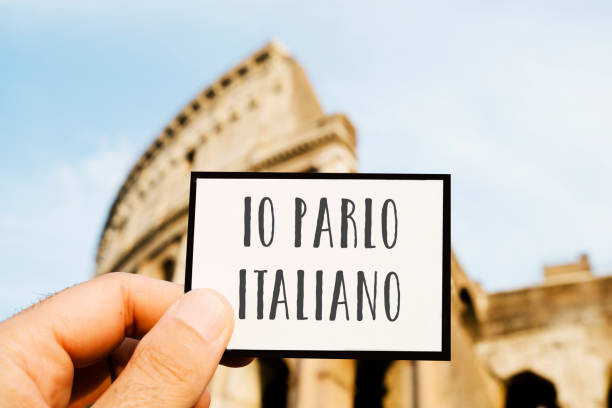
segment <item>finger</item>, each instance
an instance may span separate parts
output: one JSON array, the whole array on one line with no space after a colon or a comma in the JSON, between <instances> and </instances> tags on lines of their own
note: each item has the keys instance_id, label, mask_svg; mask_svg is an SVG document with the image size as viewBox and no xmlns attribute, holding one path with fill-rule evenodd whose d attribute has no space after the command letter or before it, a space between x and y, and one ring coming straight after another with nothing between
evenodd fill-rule
<instances>
[{"instance_id":1,"label":"finger","mask_svg":"<svg viewBox=\"0 0 612 408\"><path fill-rule=\"evenodd\" d=\"M113 273L99 277L56 294L10 319L4 324L20 327L39 327L38 333L45 339L51 336L69 355L77 367L88 365L104 356L120 344L124 337L141 337L156 323L170 305L183 295L183 289L180 285L143 276L123 273Z\"/></svg>"},{"instance_id":2,"label":"finger","mask_svg":"<svg viewBox=\"0 0 612 408\"><path fill-rule=\"evenodd\" d=\"M154 328L141 340L128 364L117 380L109 388L96 403L95 407L133 406L186 407L192 407L200 400L225 350L233 329L233 313L230 305L221 295L211 289L199 289L190 292L170 308Z\"/></svg>"},{"instance_id":3,"label":"finger","mask_svg":"<svg viewBox=\"0 0 612 408\"><path fill-rule=\"evenodd\" d=\"M29 378L49 405L68 405L75 368L88 366L103 358L121 343L125 336L141 337L154 325L172 303L182 296L183 290L179 285L132 274L113 273L92 280L68 289L50 297L0 324L0 350L10 358L23 374Z\"/></svg>"},{"instance_id":4,"label":"finger","mask_svg":"<svg viewBox=\"0 0 612 408\"><path fill-rule=\"evenodd\" d=\"M107 362L103 360L89 366L80 368L75 370L72 391L70 397L69 408L84 407L94 402L111 384Z\"/></svg>"},{"instance_id":5,"label":"finger","mask_svg":"<svg viewBox=\"0 0 612 408\"><path fill-rule=\"evenodd\" d=\"M75 372L69 408L87 406L95 402L106 390L111 385L112 381L118 377L125 367L132 356L139 341L132 338L125 338L121 344L105 359L103 359L92 365L85 367L76 369ZM230 367L242 367L252 362L253 358L243 357L234 357L230 358L224 357L221 360L221 364ZM210 403L210 393L206 391L195 406L198 407L207 407Z\"/></svg>"},{"instance_id":6,"label":"finger","mask_svg":"<svg viewBox=\"0 0 612 408\"><path fill-rule=\"evenodd\" d=\"M113 380L117 378L123 370L132 356L139 341L132 338L125 338L121 344L111 353L107 359L103 359L92 365L75 370L73 385L71 396L70 408L88 406L97 400L111 384ZM242 367L252 362L253 358L243 357L223 357L220 364L230 367ZM206 392L201 398L195 407L208 406L210 402L210 393ZM208 402L204 403L205 395L208 399Z\"/></svg>"},{"instance_id":7,"label":"finger","mask_svg":"<svg viewBox=\"0 0 612 408\"><path fill-rule=\"evenodd\" d=\"M206 389L198 401L195 405L194 408L209 408L211 401L211 397L210 393L208 389Z\"/></svg>"},{"instance_id":8,"label":"finger","mask_svg":"<svg viewBox=\"0 0 612 408\"><path fill-rule=\"evenodd\" d=\"M139 341L135 339L131 338L126 338L117 349L115 349L111 355L107 359L109 375L113 381L116 380L121 373L127 365L139 343Z\"/></svg>"},{"instance_id":9,"label":"finger","mask_svg":"<svg viewBox=\"0 0 612 408\"><path fill-rule=\"evenodd\" d=\"M139 341L132 338L125 338L121 344L110 354L105 358L89 366L76 369L74 375L74 379L72 387L71 398L69 407L80 407L87 406L95 402L119 375L126 366L134 351Z\"/></svg>"},{"instance_id":10,"label":"finger","mask_svg":"<svg viewBox=\"0 0 612 408\"><path fill-rule=\"evenodd\" d=\"M234 368L241 367L245 366L249 364L253 361L253 358L247 357L223 357L221 360L221 364L225 366Z\"/></svg>"}]
</instances>

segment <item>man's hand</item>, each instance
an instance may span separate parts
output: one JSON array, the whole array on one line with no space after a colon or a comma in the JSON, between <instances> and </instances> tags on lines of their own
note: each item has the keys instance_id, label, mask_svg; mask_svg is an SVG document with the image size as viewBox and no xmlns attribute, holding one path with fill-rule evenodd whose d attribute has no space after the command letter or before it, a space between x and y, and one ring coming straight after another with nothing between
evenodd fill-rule
<instances>
[{"instance_id":1,"label":"man's hand","mask_svg":"<svg viewBox=\"0 0 612 408\"><path fill-rule=\"evenodd\" d=\"M195 290L183 296L182 286L131 274L112 273L68 289L50 297L0 324L0 407L22 406L81 407L95 402L95 407L153 406L168 407L207 407L211 397L206 388L222 356L233 330L233 313L228 302L217 292L207 289ZM229 365L246 364L248 360L223 362Z\"/></svg>"}]
</instances>

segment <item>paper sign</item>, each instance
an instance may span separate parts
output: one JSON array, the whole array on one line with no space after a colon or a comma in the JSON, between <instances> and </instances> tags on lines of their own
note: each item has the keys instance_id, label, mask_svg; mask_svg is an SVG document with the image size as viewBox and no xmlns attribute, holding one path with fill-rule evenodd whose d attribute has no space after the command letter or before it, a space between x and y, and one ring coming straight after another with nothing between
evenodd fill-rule
<instances>
[{"instance_id":1,"label":"paper sign","mask_svg":"<svg viewBox=\"0 0 612 408\"><path fill-rule=\"evenodd\" d=\"M223 173L193 172L191 182L185 290L209 287L221 292L232 304L235 314L235 330L225 353L229 356L450 360L450 175L280 173Z\"/></svg>"}]
</instances>

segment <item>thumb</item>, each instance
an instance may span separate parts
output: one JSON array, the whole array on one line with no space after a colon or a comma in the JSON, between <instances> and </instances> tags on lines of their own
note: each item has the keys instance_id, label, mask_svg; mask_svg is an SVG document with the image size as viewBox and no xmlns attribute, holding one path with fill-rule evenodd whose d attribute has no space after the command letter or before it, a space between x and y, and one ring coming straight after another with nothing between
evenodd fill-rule
<instances>
[{"instance_id":1,"label":"thumb","mask_svg":"<svg viewBox=\"0 0 612 408\"><path fill-rule=\"evenodd\" d=\"M200 289L189 292L169 308L152 330L141 340L128 364L117 379L96 403L94 407L118 407L137 406L178 408L194 406L202 398L208 397L203 393L217 367L233 330L233 313L230 305L221 295L211 289Z\"/></svg>"}]
</instances>

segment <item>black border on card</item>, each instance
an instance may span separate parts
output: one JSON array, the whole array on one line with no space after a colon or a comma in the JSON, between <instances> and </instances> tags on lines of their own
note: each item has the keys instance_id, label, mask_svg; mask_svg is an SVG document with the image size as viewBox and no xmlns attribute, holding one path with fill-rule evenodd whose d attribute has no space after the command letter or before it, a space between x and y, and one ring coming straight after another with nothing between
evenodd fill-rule
<instances>
[{"instance_id":1,"label":"black border on card","mask_svg":"<svg viewBox=\"0 0 612 408\"><path fill-rule=\"evenodd\" d=\"M451 274L451 247L450 243L451 201L451 174L401 174L355 173L271 173L249 172L191 172L190 187L187 252L186 257L185 292L192 290L192 271L193 249L195 206L197 179L204 178L249 179L354 179L395 180L443 180L443 237L442 256L443 262L442 275L442 351L394 351L334 350L261 350L233 349L225 351L224 357L303 358L362 359L413 360L425 360L450 361L451 357L450 347L451 325L450 316L451 286L450 282Z\"/></svg>"}]
</instances>

